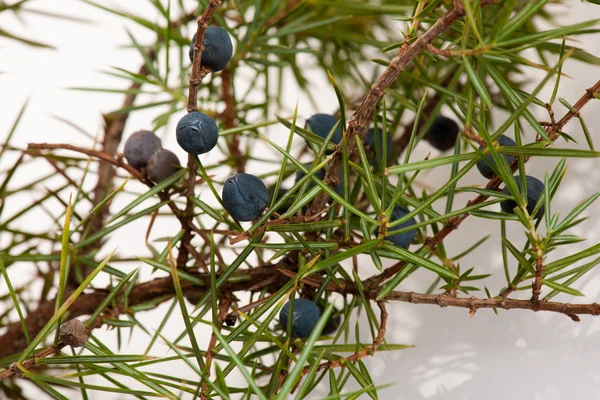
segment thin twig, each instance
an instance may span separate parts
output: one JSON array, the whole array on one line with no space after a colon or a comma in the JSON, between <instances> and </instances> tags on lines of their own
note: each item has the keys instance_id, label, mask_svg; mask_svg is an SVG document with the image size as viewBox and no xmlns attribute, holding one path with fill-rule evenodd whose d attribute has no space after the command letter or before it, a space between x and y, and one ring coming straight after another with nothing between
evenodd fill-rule
<instances>
[{"instance_id":1,"label":"thin twig","mask_svg":"<svg viewBox=\"0 0 600 400\"><path fill-rule=\"evenodd\" d=\"M209 4L202 15L198 20L197 30L194 45L194 57L192 66L192 70L189 81L189 92L187 110L189 112L198 111L197 102L198 90L202 80L210 71L202 68L201 60L204 49L203 43L205 32L212 17L217 7L221 4L221 0L210 0Z\"/></svg>"},{"instance_id":2,"label":"thin twig","mask_svg":"<svg viewBox=\"0 0 600 400\"><path fill-rule=\"evenodd\" d=\"M35 364L37 359L43 358L59 353L61 349L66 346L60 341L55 348L54 346L47 347L21 363L21 367L27 370L32 368ZM13 376L20 376L21 372L16 362L8 368L0 373L0 381Z\"/></svg>"},{"instance_id":3,"label":"thin twig","mask_svg":"<svg viewBox=\"0 0 600 400\"><path fill-rule=\"evenodd\" d=\"M522 300L502 298L500 297L488 299L484 299L472 297L468 298L461 298L453 297L443 294L433 295L410 292L406 292L392 291L385 299L389 301L398 301L407 302L415 304L422 304L437 305L441 307L456 307L469 309L472 314L474 310L487 308L502 309L506 310L515 309L538 311L544 311L564 314L576 322L580 321L579 315L600 315L600 304L595 303L589 304L570 304L557 302Z\"/></svg>"},{"instance_id":4,"label":"thin twig","mask_svg":"<svg viewBox=\"0 0 600 400\"><path fill-rule=\"evenodd\" d=\"M119 159L117 159L103 151L98 151L79 147L64 143L28 143L28 150L41 150L60 149L73 151L84 154L101 160L111 165L124 169L132 175L142 182L146 183L147 180L142 173L130 165L123 162Z\"/></svg>"},{"instance_id":5,"label":"thin twig","mask_svg":"<svg viewBox=\"0 0 600 400\"><path fill-rule=\"evenodd\" d=\"M377 303L380 309L380 327L377 335L373 343L362 350L348 357L333 361L322 363L315 367L311 366L305 367L302 372L302 375L307 375L314 367L319 371L326 368L334 368L342 366L347 363L350 363L374 354L377 349L383 342L386 333L388 313L384 301L378 301Z\"/></svg>"}]
</instances>

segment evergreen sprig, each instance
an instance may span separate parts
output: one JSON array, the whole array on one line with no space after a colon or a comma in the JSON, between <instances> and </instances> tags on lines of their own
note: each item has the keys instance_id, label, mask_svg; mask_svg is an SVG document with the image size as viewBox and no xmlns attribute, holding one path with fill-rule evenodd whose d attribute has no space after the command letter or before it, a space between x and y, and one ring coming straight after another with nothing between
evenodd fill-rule
<instances>
[{"instance_id":1,"label":"evergreen sprig","mask_svg":"<svg viewBox=\"0 0 600 400\"><path fill-rule=\"evenodd\" d=\"M200 0L196 9L187 9L182 1L148 0L161 18L154 22L124 9L110 8L91 0L81 1L144 27L157 35L153 43L141 43L130 33L131 49L139 54L142 64L136 72L113 66L106 73L128 82L127 88L78 87L73 90L111 93L124 97L121 108L106 114L101 150L58 143L32 143L24 150L10 145L26 106L21 111L0 150L0 154L18 153L15 163L1 174L0 226L7 239L0 250L0 271L8 293L0 298L4 314L0 315L0 391L9 398L23 398L22 387L31 383L55 399L67 398L65 388L75 388L85 399L92 390L136 397L195 398L307 398L319 384L328 387L330 398L376 397L384 383L374 381L362 360L381 351L403 350L412 346L385 341L390 303L397 301L468 309L471 316L483 308L556 312L579 322L581 315L599 315L600 305L549 301L558 294L583 296L574 285L598 266L599 243L578 252L573 245L584 240L571 230L585 220L600 191L561 217L551 206L570 159L599 157L580 111L600 97L600 81L594 83L573 105L557 95L565 83L563 65L574 60L598 66L598 57L570 44L569 38L597 34L598 19L542 30L540 20L555 22L544 0L407 1L327 0L310 2L274 0L253 2ZM186 167L158 184L124 161L118 150L132 112L153 110L153 129L166 128L176 112L200 110L220 123L219 161L210 163L190 154ZM500 229L506 285L493 291L488 287L491 276L476 265L466 269L459 261L489 241L487 236L466 248L448 249L443 241L468 218L493 219ZM218 190L230 174L248 171L258 166L267 171L259 177L271 185L274 194L264 213L246 227L227 214ZM324 138L301 124L297 108L291 112L282 106L290 79L309 98L314 98L316 77L325 78L337 99L338 123ZM463 127L451 154L415 159L415 146L429 136L442 107ZM323 313L309 338L293 338L291 326L280 325L277 317L286 300L313 298ZM202 67L203 37L209 23L224 28L236 43L233 58L221 72L212 72ZM555 169L540 179L545 187L533 207L527 204L526 164L533 157L556 157ZM125 247L104 257L106 237L120 230L145 239L149 254L133 254ZM484 187L463 186L461 179L483 159L493 160L493 176ZM123 331L143 331L149 340L144 354L120 354ZM26 183L15 184L12 178L38 157L47 161L53 170ZM440 188L419 189L421 170L451 167L451 176ZM403 292L403 282L419 269L425 269L433 281L427 293ZM37 267L40 273L19 288L10 283L21 262ZM151 241L154 221L159 216L177 220L178 229ZM36 210L46 211L54 225L41 231L21 223ZM386 239L417 229L417 246L402 248ZM35 199L10 216L5 214L4 205L25 193ZM119 340L116 348L102 342L93 332L111 327ZM187 365L197 378L189 380L171 373L167 363ZM520 224L525 242L521 249L507 233L507 224ZM143 325L136 314L152 310L160 321L154 330ZM362 339L352 317L364 312L371 335ZM60 324L87 315L71 336L68 341ZM379 269L366 279L359 276L359 256ZM173 338L164 331L173 318L182 318L184 329ZM574 118L580 122L585 142L564 132ZM28 12L24 0L7 6L0 1L0 12ZM516 146L499 146L498 138L512 128ZM339 316L340 327L328 336L320 335L330 321ZM198 337L194 331L197 324L211 326L210 338ZM530 90L524 79L533 71L544 71ZM147 232L131 232L131 223L141 220L148 223ZM366 142L369 127L382 128L373 145ZM514 202L513 214L497 211L497 203ZM43 282L42 294L34 299L27 287ZM99 273L110 280L107 288L91 284ZM1 31L0 35L32 45L42 44ZM466 205L454 202L457 193L473 193ZM46 187L57 172L65 179L61 186ZM269 134L273 128L287 130L286 141ZM126 274L120 266L135 261L141 267ZM549 255L567 246L569 254L557 260ZM338 127L343 134L340 143L331 144ZM561 143L579 140L579 148L566 148ZM158 342L170 349L167 355L156 352ZM186 59L190 44L195 50L191 66ZM516 291L528 293L529 300L511 297ZM347 393L349 378L361 388ZM285 184L295 172L301 172L292 186ZM408 211L394 220L397 205ZM544 88L553 88L549 98L540 98ZM236 371L244 378L242 384L231 377ZM140 278L139 270L152 272L148 279ZM145 368L158 365L165 367L158 373ZM407 23L401 35L396 20ZM546 122L538 120L540 110L548 115Z\"/></svg>"}]
</instances>

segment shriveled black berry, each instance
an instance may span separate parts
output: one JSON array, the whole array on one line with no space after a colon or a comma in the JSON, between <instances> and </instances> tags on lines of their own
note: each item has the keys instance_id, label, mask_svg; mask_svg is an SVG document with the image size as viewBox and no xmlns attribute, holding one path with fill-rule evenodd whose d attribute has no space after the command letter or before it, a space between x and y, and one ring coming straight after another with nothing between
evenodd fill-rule
<instances>
[{"instance_id":1,"label":"shriveled black berry","mask_svg":"<svg viewBox=\"0 0 600 400\"><path fill-rule=\"evenodd\" d=\"M239 221L251 221L261 216L269 200L268 191L264 183L257 177L253 175L244 173L239 173L228 178L223 185L222 197L225 208L230 215L235 219Z\"/></svg>"},{"instance_id":2,"label":"shriveled black berry","mask_svg":"<svg viewBox=\"0 0 600 400\"><path fill-rule=\"evenodd\" d=\"M178 157L172 152L166 149L160 149L155 151L148 161L147 168L148 177L154 182L157 183L162 181L178 171L180 164Z\"/></svg>"},{"instance_id":3,"label":"shriveled black berry","mask_svg":"<svg viewBox=\"0 0 600 400\"><path fill-rule=\"evenodd\" d=\"M481 174L486 178L490 179L494 176L494 172L490 165L496 166L491 154L488 154L485 158L481 160L476 164L477 168ZM510 147L515 146L515 142L510 138L502 134L498 140L498 144L505 147ZM509 164L512 163L515 158L514 156L507 154L503 154L506 160ZM478 148L483 149L483 145Z\"/></svg>"},{"instance_id":4,"label":"shriveled black berry","mask_svg":"<svg viewBox=\"0 0 600 400\"><path fill-rule=\"evenodd\" d=\"M124 147L124 155L130 165L137 169L139 169L146 166L149 159L154 152L162 147L161 140L153 132L145 130L141 130L132 134L127 140Z\"/></svg>"},{"instance_id":5,"label":"shriveled black berry","mask_svg":"<svg viewBox=\"0 0 600 400\"><path fill-rule=\"evenodd\" d=\"M544 191L544 184L536 178L531 176L526 176L527 200L527 210L530 215L533 213L536 205ZM502 210L507 213L514 214L514 208L518 206L517 202L513 200L503 200L500 204ZM534 218L537 219L542 217L544 212L544 207L542 206ZM520 192L521 192L520 176L518 175L514 177ZM503 193L511 195L510 190L505 186L503 190Z\"/></svg>"},{"instance_id":6,"label":"shriveled black berry","mask_svg":"<svg viewBox=\"0 0 600 400\"><path fill-rule=\"evenodd\" d=\"M453 148L455 145L459 131L459 127L455 121L447 117L439 115L435 118L430 127L425 137L426 140L434 147L442 151L446 151Z\"/></svg>"},{"instance_id":7,"label":"shriveled black berry","mask_svg":"<svg viewBox=\"0 0 600 400\"><path fill-rule=\"evenodd\" d=\"M208 26L205 32L203 41L204 47L202 54L201 62L202 66L209 68L214 71L220 71L227 65L231 58L233 53L233 47L231 39L228 33L222 28L214 26ZM189 52L189 58L193 63L194 53L194 45L196 36L194 34Z\"/></svg>"}]
</instances>

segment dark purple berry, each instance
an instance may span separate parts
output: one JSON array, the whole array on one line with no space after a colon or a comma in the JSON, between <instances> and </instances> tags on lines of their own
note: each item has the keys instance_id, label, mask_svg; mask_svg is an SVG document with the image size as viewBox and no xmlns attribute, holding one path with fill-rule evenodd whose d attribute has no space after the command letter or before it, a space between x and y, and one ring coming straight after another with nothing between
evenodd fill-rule
<instances>
[{"instance_id":1,"label":"dark purple berry","mask_svg":"<svg viewBox=\"0 0 600 400\"><path fill-rule=\"evenodd\" d=\"M166 149L160 149L153 153L153 154L148 161L147 168L148 177L154 182L157 183L162 181L175 173L179 170L180 163L178 157L172 152Z\"/></svg>"},{"instance_id":2,"label":"dark purple berry","mask_svg":"<svg viewBox=\"0 0 600 400\"><path fill-rule=\"evenodd\" d=\"M130 165L137 169L139 169L146 166L151 155L157 150L162 148L161 141L153 132L145 130L141 130L132 134L125 143L124 152L125 157Z\"/></svg>"}]
</instances>

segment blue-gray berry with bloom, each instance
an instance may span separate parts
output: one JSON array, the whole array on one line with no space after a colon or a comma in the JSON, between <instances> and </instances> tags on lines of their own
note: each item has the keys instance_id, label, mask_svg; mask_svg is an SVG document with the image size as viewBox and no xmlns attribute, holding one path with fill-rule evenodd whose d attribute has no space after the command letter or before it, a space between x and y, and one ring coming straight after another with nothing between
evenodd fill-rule
<instances>
[{"instance_id":1,"label":"blue-gray berry with bloom","mask_svg":"<svg viewBox=\"0 0 600 400\"><path fill-rule=\"evenodd\" d=\"M378 161L376 147L376 140L374 128L370 128L368 131L364 142L365 146L369 146L372 151L372 156L370 160L371 165L378 165ZM394 156L394 145L393 140L391 136L388 131L387 138L387 161L391 160ZM383 137L384 137L382 128L378 128L378 132L379 150L381 158L383 160Z\"/></svg>"},{"instance_id":2,"label":"blue-gray berry with bloom","mask_svg":"<svg viewBox=\"0 0 600 400\"><path fill-rule=\"evenodd\" d=\"M305 338L309 337L317 324L319 319L321 316L321 312L315 303L308 299L299 298L294 301L291 337L301 338ZM287 328L291 305L290 300L280 309L279 319L281 326L285 329Z\"/></svg>"},{"instance_id":3,"label":"blue-gray berry with bloom","mask_svg":"<svg viewBox=\"0 0 600 400\"><path fill-rule=\"evenodd\" d=\"M479 161L476 165L479 171L485 178L490 179L494 176L494 172L490 165L496 166L491 154L488 154L485 158ZM509 137L502 135L498 140L498 144L504 147L511 147L515 146L515 142ZM513 162L515 158L514 156L507 154L503 154L506 160L509 164ZM480 150L485 147L481 146L479 148Z\"/></svg>"},{"instance_id":4,"label":"blue-gray berry with bloom","mask_svg":"<svg viewBox=\"0 0 600 400\"><path fill-rule=\"evenodd\" d=\"M269 197L267 188L263 182L257 177L253 175L245 173L239 173L228 178L224 184L222 194L222 199L226 210L233 218L239 221L251 221L261 216L268 203Z\"/></svg>"},{"instance_id":5,"label":"blue-gray berry with bloom","mask_svg":"<svg viewBox=\"0 0 600 400\"><path fill-rule=\"evenodd\" d=\"M204 47L201 58L201 62L202 66L209 68L213 71L220 71L228 64L233 54L233 47L231 39L228 33L222 28L214 26L208 26L205 32L203 41ZM194 45L196 37L196 34L194 34L189 52L189 58L193 63L194 53Z\"/></svg>"},{"instance_id":6,"label":"blue-gray berry with bloom","mask_svg":"<svg viewBox=\"0 0 600 400\"><path fill-rule=\"evenodd\" d=\"M153 182L157 183L166 179L178 171L180 164L178 157L172 152L166 149L159 149L152 154L147 164L147 170L148 176Z\"/></svg>"},{"instance_id":7,"label":"blue-gray berry with bloom","mask_svg":"<svg viewBox=\"0 0 600 400\"><path fill-rule=\"evenodd\" d=\"M141 130L132 134L127 140L124 147L124 155L130 165L137 169L139 169L146 166L152 154L157 150L162 148L161 139L156 136L155 133L147 130Z\"/></svg>"},{"instance_id":8,"label":"blue-gray berry with bloom","mask_svg":"<svg viewBox=\"0 0 600 400\"><path fill-rule=\"evenodd\" d=\"M412 230L385 237L386 240L393 242L396 246L401 247L407 249L411 243L415 241L417 233L416 229ZM409 213L409 210L401 206L398 205L393 208L392 214L390 218L390 222L392 222L401 218L402 218ZM408 227L416 224L414 217L397 226L391 227L387 227L388 231L399 230L399 229ZM378 229L376 233L378 235Z\"/></svg>"},{"instance_id":9,"label":"blue-gray berry with bloom","mask_svg":"<svg viewBox=\"0 0 600 400\"><path fill-rule=\"evenodd\" d=\"M532 214L537 203L544 192L544 185L541 181L534 177L526 175L527 202L527 210L530 215ZM512 200L503 200L500 204L502 210L507 213L514 214L514 208L518 206L516 201ZM520 176L513 176L520 193L521 191ZM534 217L536 219L541 218L544 212L543 205ZM510 195L510 190L505 186L503 190L503 193Z\"/></svg>"},{"instance_id":10,"label":"blue-gray berry with bloom","mask_svg":"<svg viewBox=\"0 0 600 400\"><path fill-rule=\"evenodd\" d=\"M328 114L318 113L312 116L306 120L305 129L310 129L314 133L324 139L327 137L334 127L337 123L338 124L334 132L331 138L331 143L336 144L340 144L342 137L342 133L341 122L338 118ZM340 121L339 125L338 121Z\"/></svg>"},{"instance_id":11,"label":"blue-gray berry with bloom","mask_svg":"<svg viewBox=\"0 0 600 400\"><path fill-rule=\"evenodd\" d=\"M181 118L176 127L176 139L181 148L191 155L197 155L206 153L213 149L216 145L218 140L218 128L214 120L210 117L198 111L194 111L187 114Z\"/></svg>"},{"instance_id":12,"label":"blue-gray berry with bloom","mask_svg":"<svg viewBox=\"0 0 600 400\"><path fill-rule=\"evenodd\" d=\"M440 115L435 118L430 127L425 138L432 146L441 151L446 151L452 149L455 145L459 131L459 127L454 120Z\"/></svg>"}]
</instances>

